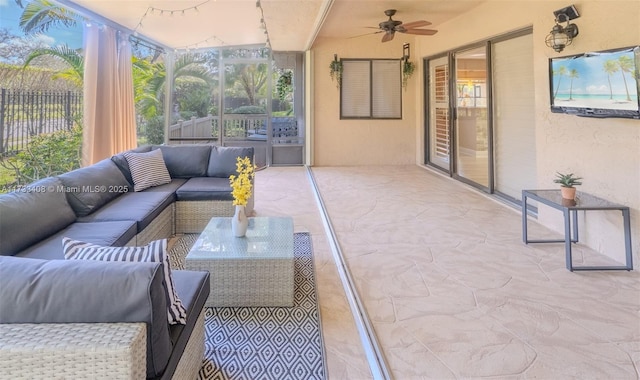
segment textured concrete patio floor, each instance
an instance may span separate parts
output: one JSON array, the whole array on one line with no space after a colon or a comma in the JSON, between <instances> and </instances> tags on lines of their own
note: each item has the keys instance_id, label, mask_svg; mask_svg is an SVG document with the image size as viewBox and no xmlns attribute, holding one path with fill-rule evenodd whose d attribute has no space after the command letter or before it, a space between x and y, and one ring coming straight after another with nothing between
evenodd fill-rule
<instances>
[{"instance_id":1,"label":"textured concrete patio floor","mask_svg":"<svg viewBox=\"0 0 640 380\"><path fill-rule=\"evenodd\" d=\"M543 379L634 379L640 378L640 272L572 272L565 269L563 244L523 245L521 235L521 216L518 210L495 201L465 185L416 166L390 166L386 167L316 167L312 170L346 262L384 353L390 371L394 379L454 379L458 378ZM271 168L258 172L256 179L256 215L293 215L296 231L310 231L313 240L320 302L330 379L371 379L366 359L336 267L305 167ZM574 250L576 264L600 263L601 255L579 245ZM529 230L537 237L558 236L532 221ZM638 264L638 252L634 252L634 261ZM633 229L640 221L632 220Z\"/></svg>"}]
</instances>

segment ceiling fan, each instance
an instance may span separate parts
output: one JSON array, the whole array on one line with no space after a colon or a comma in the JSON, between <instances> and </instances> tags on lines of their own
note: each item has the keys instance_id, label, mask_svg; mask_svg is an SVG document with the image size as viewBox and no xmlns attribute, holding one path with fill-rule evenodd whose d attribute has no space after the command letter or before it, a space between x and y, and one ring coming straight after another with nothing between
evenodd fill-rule
<instances>
[{"instance_id":1,"label":"ceiling fan","mask_svg":"<svg viewBox=\"0 0 640 380\"><path fill-rule=\"evenodd\" d=\"M375 34L385 32L381 42L386 42L391 40L394 38L395 32L418 35L434 35L438 31L431 29L417 29L421 27L431 25L431 23L425 20L421 20L405 23L401 21L391 19L396 13L396 9L389 9L384 12L389 19L380 23L378 27L368 27L371 28L380 29L379 31L372 33Z\"/></svg>"}]
</instances>

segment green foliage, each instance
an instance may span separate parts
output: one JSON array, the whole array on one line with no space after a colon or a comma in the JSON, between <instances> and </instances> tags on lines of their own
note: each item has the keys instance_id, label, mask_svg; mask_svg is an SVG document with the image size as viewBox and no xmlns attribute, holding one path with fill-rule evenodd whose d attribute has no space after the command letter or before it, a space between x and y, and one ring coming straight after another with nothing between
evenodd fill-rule
<instances>
[{"instance_id":1,"label":"green foliage","mask_svg":"<svg viewBox=\"0 0 640 380\"><path fill-rule=\"evenodd\" d=\"M20 18L20 26L26 34L34 34L41 33L46 34L51 27L59 26L68 27L74 26L82 18L70 10L62 7L55 3L47 0L36 0L27 3ZM18 4L22 6L21 0Z\"/></svg>"},{"instance_id":2,"label":"green foliage","mask_svg":"<svg viewBox=\"0 0 640 380\"><path fill-rule=\"evenodd\" d=\"M164 144L164 116L156 116L146 120L146 122L144 125L144 130L139 132L144 138L143 142L139 137L139 144Z\"/></svg>"},{"instance_id":3,"label":"green foliage","mask_svg":"<svg viewBox=\"0 0 640 380\"><path fill-rule=\"evenodd\" d=\"M292 82L292 70L284 70L279 77L276 86L278 97L281 101L284 101L287 95L293 91Z\"/></svg>"},{"instance_id":4,"label":"green foliage","mask_svg":"<svg viewBox=\"0 0 640 380\"><path fill-rule=\"evenodd\" d=\"M236 114L265 114L266 112L265 108L260 106L242 106L233 110L229 113Z\"/></svg>"},{"instance_id":5,"label":"green foliage","mask_svg":"<svg viewBox=\"0 0 640 380\"><path fill-rule=\"evenodd\" d=\"M6 169L12 170L15 174L15 185L25 185L46 177L57 175L79 168L81 163L81 155L82 133L81 128L77 126L70 130L57 131L50 134L44 134L33 137L25 150L21 151L14 156L4 159L0 164Z\"/></svg>"},{"instance_id":6,"label":"green foliage","mask_svg":"<svg viewBox=\"0 0 640 380\"><path fill-rule=\"evenodd\" d=\"M415 70L415 64L412 62L407 60L403 60L402 67L402 84L403 88L406 88L408 80L413 74Z\"/></svg>"},{"instance_id":7,"label":"green foliage","mask_svg":"<svg viewBox=\"0 0 640 380\"><path fill-rule=\"evenodd\" d=\"M211 91L208 86L197 82L189 82L187 83L181 83L176 86L176 96L175 98L179 106L179 109L191 112L192 116L201 117L207 116L210 105L212 102L211 95Z\"/></svg>"},{"instance_id":8,"label":"green foliage","mask_svg":"<svg viewBox=\"0 0 640 380\"><path fill-rule=\"evenodd\" d=\"M31 91L36 90L77 91L83 87L58 76L56 72L49 69L30 67L22 69L18 66L4 64L0 63L0 88L11 89L18 89ZM54 75L58 79L54 81Z\"/></svg>"},{"instance_id":9,"label":"green foliage","mask_svg":"<svg viewBox=\"0 0 640 380\"><path fill-rule=\"evenodd\" d=\"M556 174L556 178L553 183L559 183L562 187L566 187L570 188L578 185L582 185L581 181L582 177L574 177L574 173L565 174L558 172Z\"/></svg>"},{"instance_id":10,"label":"green foliage","mask_svg":"<svg viewBox=\"0 0 640 380\"><path fill-rule=\"evenodd\" d=\"M67 80L79 87L82 87L84 72L84 58L81 54L65 45L53 48L42 48L33 50L27 58L23 66L25 69L36 58L44 56L53 56L65 62L70 67L65 70L57 73L52 76L52 79L62 78Z\"/></svg>"},{"instance_id":11,"label":"green foliage","mask_svg":"<svg viewBox=\"0 0 640 380\"><path fill-rule=\"evenodd\" d=\"M342 80L343 66L342 62L337 59L337 55L334 55L334 60L331 62L329 67L330 71L330 76L333 81L335 79L337 83L337 87L340 88L341 86Z\"/></svg>"}]
</instances>

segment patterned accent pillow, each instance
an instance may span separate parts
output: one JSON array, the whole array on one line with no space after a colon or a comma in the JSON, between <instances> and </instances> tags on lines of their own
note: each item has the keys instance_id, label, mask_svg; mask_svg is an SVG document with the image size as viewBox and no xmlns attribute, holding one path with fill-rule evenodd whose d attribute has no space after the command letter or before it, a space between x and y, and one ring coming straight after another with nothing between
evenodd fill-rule
<instances>
[{"instance_id":1,"label":"patterned accent pillow","mask_svg":"<svg viewBox=\"0 0 640 380\"><path fill-rule=\"evenodd\" d=\"M168 320L170 324L186 324L186 311L175 290L169 261L166 253L167 243L166 239L152 241L148 245L139 247L108 247L96 245L63 237L62 243L65 259L70 260L92 260L118 262L160 262L163 266L164 278L168 309Z\"/></svg>"},{"instance_id":2,"label":"patterned accent pillow","mask_svg":"<svg viewBox=\"0 0 640 380\"><path fill-rule=\"evenodd\" d=\"M136 153L126 152L123 154L128 163L131 174L134 184L134 191L138 192L150 187L166 184L171 182L171 178L165 163L161 149L159 149L144 153Z\"/></svg>"}]
</instances>

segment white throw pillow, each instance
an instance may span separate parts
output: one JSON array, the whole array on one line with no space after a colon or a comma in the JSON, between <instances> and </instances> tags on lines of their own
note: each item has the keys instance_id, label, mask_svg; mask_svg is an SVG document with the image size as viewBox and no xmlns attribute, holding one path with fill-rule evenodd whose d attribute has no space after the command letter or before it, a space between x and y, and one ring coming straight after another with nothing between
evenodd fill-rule
<instances>
[{"instance_id":1,"label":"white throw pillow","mask_svg":"<svg viewBox=\"0 0 640 380\"><path fill-rule=\"evenodd\" d=\"M134 184L134 191L138 192L147 188L164 184L171 182L171 178L165 163L161 149L157 149L144 153L137 153L127 152L123 154L128 163L131 174Z\"/></svg>"},{"instance_id":2,"label":"white throw pillow","mask_svg":"<svg viewBox=\"0 0 640 380\"><path fill-rule=\"evenodd\" d=\"M170 324L186 324L186 311L181 301L178 297L174 287L169 260L166 253L167 243L166 239L152 241L148 245L139 247L108 247L96 245L63 237L63 248L65 259L72 260L94 260L116 262L157 262L162 263L163 267L165 288L166 292L168 309L168 319Z\"/></svg>"}]
</instances>

